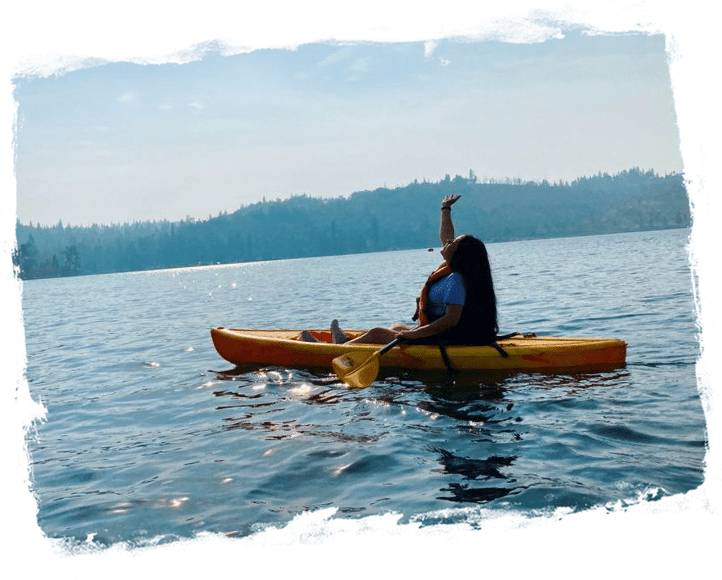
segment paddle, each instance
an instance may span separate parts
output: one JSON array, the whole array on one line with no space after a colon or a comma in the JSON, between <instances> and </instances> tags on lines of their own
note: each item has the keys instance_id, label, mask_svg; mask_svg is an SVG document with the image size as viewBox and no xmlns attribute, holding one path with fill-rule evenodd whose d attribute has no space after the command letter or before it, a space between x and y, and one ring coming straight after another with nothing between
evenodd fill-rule
<instances>
[{"instance_id":1,"label":"paddle","mask_svg":"<svg viewBox=\"0 0 722 580\"><path fill-rule=\"evenodd\" d=\"M353 388L367 388L376 378L379 371L379 362L380 356L388 351L398 344L405 341L401 338L397 338L374 353L369 354L365 352L351 352L340 356L333 359L332 365L338 377L349 386Z\"/></svg>"}]
</instances>

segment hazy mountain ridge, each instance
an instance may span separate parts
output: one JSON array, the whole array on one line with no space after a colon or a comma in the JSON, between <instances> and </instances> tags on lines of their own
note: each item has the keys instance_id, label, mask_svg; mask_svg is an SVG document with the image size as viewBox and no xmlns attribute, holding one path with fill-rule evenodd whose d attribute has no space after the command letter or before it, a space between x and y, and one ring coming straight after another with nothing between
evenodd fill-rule
<instances>
[{"instance_id":1,"label":"hazy mountain ridge","mask_svg":"<svg viewBox=\"0 0 722 580\"><path fill-rule=\"evenodd\" d=\"M149 221L118 225L66 226L45 226L17 224L18 247L12 257L23 279L213 264L430 247L438 245L439 202L445 196L456 192L464 197L454 206L454 222L457 233L469 232L488 242L690 227L691 219L689 202L682 174L660 175L635 168L615 175L603 174L580 178L570 183L524 182L517 180L480 183L471 171L468 177L449 177L437 182L415 182L402 187L355 192L347 198L321 199L301 195L282 200L260 202L205 220L187 219L179 222Z\"/></svg>"}]
</instances>

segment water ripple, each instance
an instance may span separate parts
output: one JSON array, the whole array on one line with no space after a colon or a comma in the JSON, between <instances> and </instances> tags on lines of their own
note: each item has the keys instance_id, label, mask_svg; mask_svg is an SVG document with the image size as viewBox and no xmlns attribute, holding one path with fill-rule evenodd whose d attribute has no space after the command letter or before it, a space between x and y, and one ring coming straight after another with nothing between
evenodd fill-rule
<instances>
[{"instance_id":1,"label":"water ripple","mask_svg":"<svg viewBox=\"0 0 722 580\"><path fill-rule=\"evenodd\" d=\"M121 541L140 546L173 541L205 531L237 536L288 523L301 512L336 507L338 517L359 517L395 511L422 525L459 522L477 526L481 507L503 513L531 513L537 510L582 510L593 506L648 501L693 489L703 481L706 431L694 370L699 353L683 230L489 245L503 330L534 331L541 335L617 336L629 342L627 367L609 372L566 374L525 373L509 374L383 371L369 389L349 390L329 371L267 367L228 368L212 348L207 329L217 325L265 328L320 328L339 317L347 329L406 320L425 274L435 267L439 256L421 250L66 279L26 281L23 298L30 393L48 408L47 419L29 440L39 524L48 536L103 545ZM394 272L390 277L362 276L348 283L348 272Z\"/></svg>"}]
</instances>

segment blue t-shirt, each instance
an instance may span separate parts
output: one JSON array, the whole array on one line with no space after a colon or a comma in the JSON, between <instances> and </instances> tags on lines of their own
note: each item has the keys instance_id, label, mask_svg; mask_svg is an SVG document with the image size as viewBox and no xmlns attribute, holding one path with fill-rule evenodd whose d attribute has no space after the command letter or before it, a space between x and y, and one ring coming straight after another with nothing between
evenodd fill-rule
<instances>
[{"instance_id":1,"label":"blue t-shirt","mask_svg":"<svg viewBox=\"0 0 722 580\"><path fill-rule=\"evenodd\" d=\"M462 276L458 272L453 272L432 285L428 294L428 305L426 311L430 322L442 317L445 314L447 306L451 304L464 306L466 294Z\"/></svg>"}]
</instances>

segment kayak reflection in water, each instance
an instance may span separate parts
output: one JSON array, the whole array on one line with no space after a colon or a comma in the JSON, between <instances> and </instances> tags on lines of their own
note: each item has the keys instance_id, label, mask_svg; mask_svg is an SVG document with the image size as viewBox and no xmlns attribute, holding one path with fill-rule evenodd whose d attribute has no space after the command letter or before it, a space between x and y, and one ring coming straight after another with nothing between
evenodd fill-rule
<instances>
[{"instance_id":1,"label":"kayak reflection in water","mask_svg":"<svg viewBox=\"0 0 722 580\"><path fill-rule=\"evenodd\" d=\"M494 344L498 331L497 310L490 265L485 245L479 239L467 234L455 236L451 215L451 207L461 196L452 194L442 200L439 235L442 245L441 254L445 262L431 274L423 287L414 318L418 324L414 327L399 323L386 327L373 328L351 341L340 328L337 319L330 324L334 343L346 343L385 344L399 338L410 341L450 344ZM307 331L301 336L305 340L316 341Z\"/></svg>"}]
</instances>

